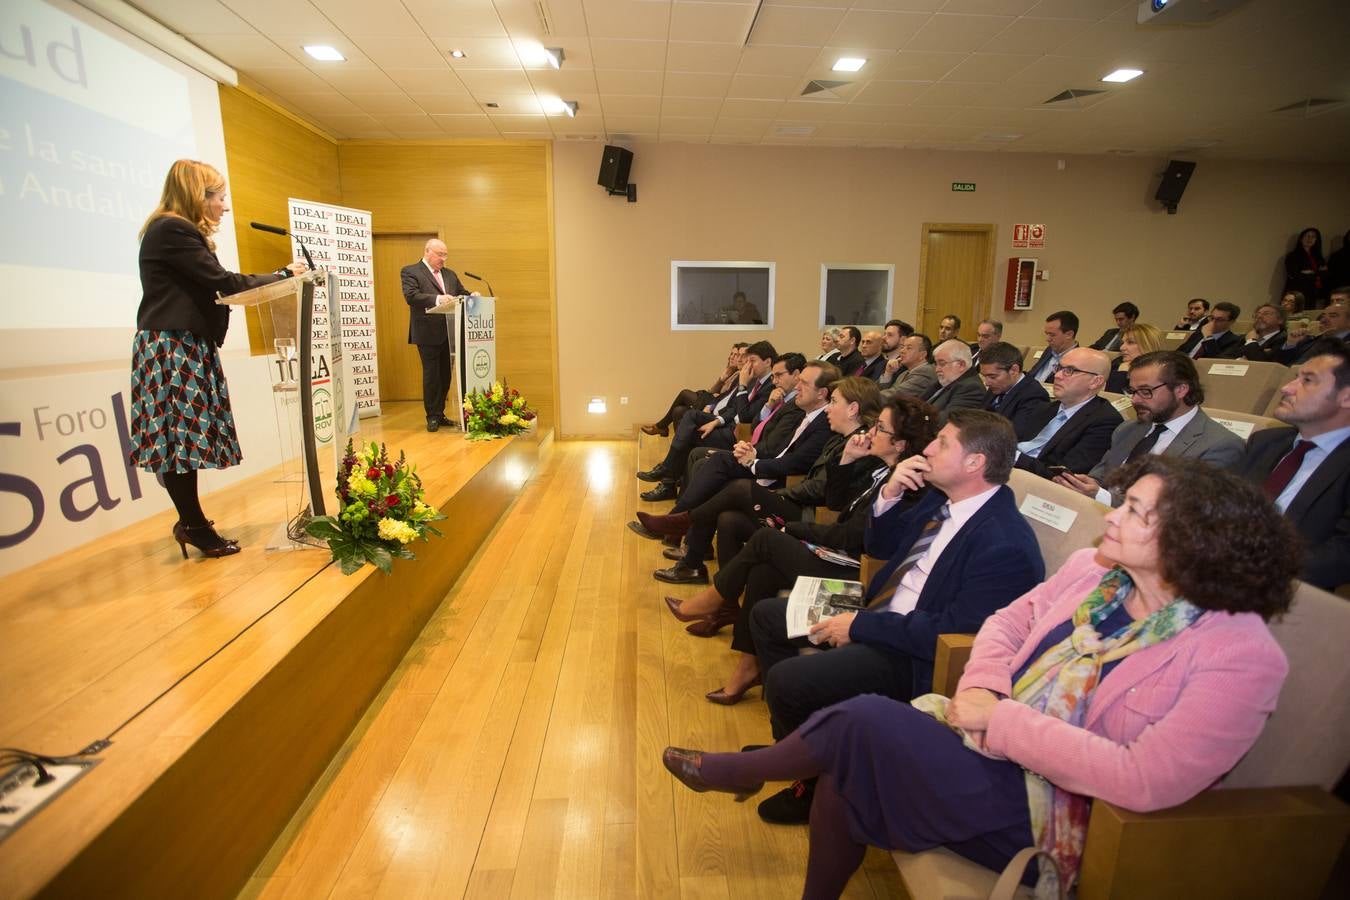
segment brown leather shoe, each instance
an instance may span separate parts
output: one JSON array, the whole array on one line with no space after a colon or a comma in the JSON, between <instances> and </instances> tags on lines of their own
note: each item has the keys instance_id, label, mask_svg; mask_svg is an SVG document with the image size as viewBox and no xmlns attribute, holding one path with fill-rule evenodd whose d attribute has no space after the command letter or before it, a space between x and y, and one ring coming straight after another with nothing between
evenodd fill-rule
<instances>
[{"instance_id":1,"label":"brown leather shoe","mask_svg":"<svg viewBox=\"0 0 1350 900\"><path fill-rule=\"evenodd\" d=\"M763 782L751 786L727 787L710 784L701 775L702 752L667 746L663 753L663 764L682 784L697 792L715 791L732 793L736 802L742 802L763 789Z\"/></svg>"},{"instance_id":2,"label":"brown leather shoe","mask_svg":"<svg viewBox=\"0 0 1350 900\"><path fill-rule=\"evenodd\" d=\"M706 694L705 698L715 704L728 706L738 704L749 690L762 685L762 679L758 675L743 689L737 693L727 693L724 688L719 688Z\"/></svg>"},{"instance_id":3,"label":"brown leather shoe","mask_svg":"<svg viewBox=\"0 0 1350 900\"><path fill-rule=\"evenodd\" d=\"M678 621L687 623L703 619L704 615L693 615L682 613L680 607L682 601L678 598L671 596L665 596L663 599L665 604L672 614Z\"/></svg>"},{"instance_id":4,"label":"brown leather shoe","mask_svg":"<svg viewBox=\"0 0 1350 900\"><path fill-rule=\"evenodd\" d=\"M659 427L655 425L643 425L640 429L643 433L648 435L664 437L668 436L668 429Z\"/></svg>"},{"instance_id":5,"label":"brown leather shoe","mask_svg":"<svg viewBox=\"0 0 1350 900\"><path fill-rule=\"evenodd\" d=\"M666 515L654 515L639 511L636 515L640 523L649 531L662 536L682 537L688 532L691 522L689 513L683 512Z\"/></svg>"},{"instance_id":6,"label":"brown leather shoe","mask_svg":"<svg viewBox=\"0 0 1350 900\"><path fill-rule=\"evenodd\" d=\"M721 607L714 613L702 616L686 627L686 631L693 636L702 637L713 637L723 628L735 624L740 614L740 608L734 605Z\"/></svg>"},{"instance_id":7,"label":"brown leather shoe","mask_svg":"<svg viewBox=\"0 0 1350 900\"><path fill-rule=\"evenodd\" d=\"M666 546L663 550L662 554L664 558L675 562L679 562L683 560L686 552L679 546Z\"/></svg>"}]
</instances>

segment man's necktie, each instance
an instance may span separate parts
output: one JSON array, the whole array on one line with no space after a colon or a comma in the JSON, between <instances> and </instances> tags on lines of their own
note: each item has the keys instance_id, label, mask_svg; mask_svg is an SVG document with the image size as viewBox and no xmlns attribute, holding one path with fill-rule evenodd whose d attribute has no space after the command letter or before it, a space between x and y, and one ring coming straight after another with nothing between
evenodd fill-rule
<instances>
[{"instance_id":1,"label":"man's necktie","mask_svg":"<svg viewBox=\"0 0 1350 900\"><path fill-rule=\"evenodd\" d=\"M1305 440L1299 440L1291 450L1274 469L1263 484L1263 494L1272 501L1276 500L1287 487L1300 467L1307 454L1317 445L1313 442Z\"/></svg>"},{"instance_id":2,"label":"man's necktie","mask_svg":"<svg viewBox=\"0 0 1350 900\"><path fill-rule=\"evenodd\" d=\"M752 433L751 444L757 444L763 431L769 422L784 405L787 405L785 400L776 407L762 420L757 424Z\"/></svg>"},{"instance_id":3,"label":"man's necktie","mask_svg":"<svg viewBox=\"0 0 1350 900\"><path fill-rule=\"evenodd\" d=\"M445 287L440 272L433 270L431 273L441 293L445 294Z\"/></svg>"},{"instance_id":4,"label":"man's necktie","mask_svg":"<svg viewBox=\"0 0 1350 900\"><path fill-rule=\"evenodd\" d=\"M950 517L950 503L944 503L924 526L903 560L880 590L868 603L868 608L872 609L884 606L889 603L904 576L928 551L937 536L944 521Z\"/></svg>"},{"instance_id":5,"label":"man's necktie","mask_svg":"<svg viewBox=\"0 0 1350 900\"><path fill-rule=\"evenodd\" d=\"M1159 423L1155 423L1147 435L1140 442L1135 445L1127 455L1125 462L1131 462L1149 453L1156 444L1161 436L1166 430L1165 426Z\"/></svg>"}]
</instances>

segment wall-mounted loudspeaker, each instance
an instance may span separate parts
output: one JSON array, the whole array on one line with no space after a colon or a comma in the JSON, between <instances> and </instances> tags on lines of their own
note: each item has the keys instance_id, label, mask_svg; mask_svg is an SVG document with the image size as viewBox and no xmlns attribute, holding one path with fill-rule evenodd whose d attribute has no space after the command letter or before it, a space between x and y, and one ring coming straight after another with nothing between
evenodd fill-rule
<instances>
[{"instance_id":1,"label":"wall-mounted loudspeaker","mask_svg":"<svg viewBox=\"0 0 1350 900\"><path fill-rule=\"evenodd\" d=\"M598 184L606 189L610 195L627 195L629 202L636 202L636 184L630 183L628 179L634 155L631 151L621 147L606 145L602 157L598 180Z\"/></svg>"},{"instance_id":2,"label":"wall-mounted loudspeaker","mask_svg":"<svg viewBox=\"0 0 1350 900\"><path fill-rule=\"evenodd\" d=\"M1168 214L1175 214L1180 201L1187 185L1196 167L1196 162L1177 160L1170 160L1154 197L1167 209Z\"/></svg>"}]
</instances>

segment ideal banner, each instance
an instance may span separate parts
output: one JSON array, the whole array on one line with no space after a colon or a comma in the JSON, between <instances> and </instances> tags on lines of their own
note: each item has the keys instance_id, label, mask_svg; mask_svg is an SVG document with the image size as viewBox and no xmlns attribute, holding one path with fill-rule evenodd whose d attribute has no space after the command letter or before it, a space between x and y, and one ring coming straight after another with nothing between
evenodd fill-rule
<instances>
[{"instance_id":1,"label":"ideal banner","mask_svg":"<svg viewBox=\"0 0 1350 900\"><path fill-rule=\"evenodd\" d=\"M460 371L464 372L463 384L458 383L456 392L462 416L464 398L475 389L488 390L496 379L495 332L495 297L470 296L456 309L455 318L456 350L457 358L465 361ZM460 328L461 318L464 328Z\"/></svg>"},{"instance_id":2,"label":"ideal banner","mask_svg":"<svg viewBox=\"0 0 1350 900\"><path fill-rule=\"evenodd\" d=\"M375 345L373 251L370 212L290 197L288 204L295 259L302 259L298 244L303 243L318 267L328 269L332 283L315 289L313 336L316 433L323 444L325 430L331 440L333 427L323 428L318 420L321 399L334 411L354 412L364 418L380 413ZM325 374L320 360L333 370L334 354L340 354L345 363L344 397L334 396L332 387L320 383ZM337 421L346 422L348 416L339 414ZM321 398L319 388L324 387L327 393ZM337 429L343 434L350 433L345 427Z\"/></svg>"}]
</instances>

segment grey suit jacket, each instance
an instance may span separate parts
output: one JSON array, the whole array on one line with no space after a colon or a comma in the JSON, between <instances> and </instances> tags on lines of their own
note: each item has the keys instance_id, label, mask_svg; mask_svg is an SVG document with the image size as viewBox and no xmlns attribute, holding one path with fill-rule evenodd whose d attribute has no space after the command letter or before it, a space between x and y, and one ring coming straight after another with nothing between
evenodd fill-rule
<instances>
[{"instance_id":1,"label":"grey suit jacket","mask_svg":"<svg viewBox=\"0 0 1350 900\"><path fill-rule=\"evenodd\" d=\"M1233 468L1242 457L1245 449L1243 441L1234 433L1208 416L1203 409L1199 409L1194 417L1164 450L1162 455L1200 459L1222 468ZM1130 452L1148 433L1153 426L1149 423L1132 420L1124 422L1113 431L1111 446L1100 462L1088 473L1099 483L1103 482L1107 475L1123 465ZM1113 496L1112 505L1119 505L1122 499Z\"/></svg>"},{"instance_id":2,"label":"grey suit jacket","mask_svg":"<svg viewBox=\"0 0 1350 900\"><path fill-rule=\"evenodd\" d=\"M911 370L907 370L897 377L891 388L882 393L887 397L896 393L922 399L937 383L937 375L935 367L930 363L925 363Z\"/></svg>"}]
</instances>

